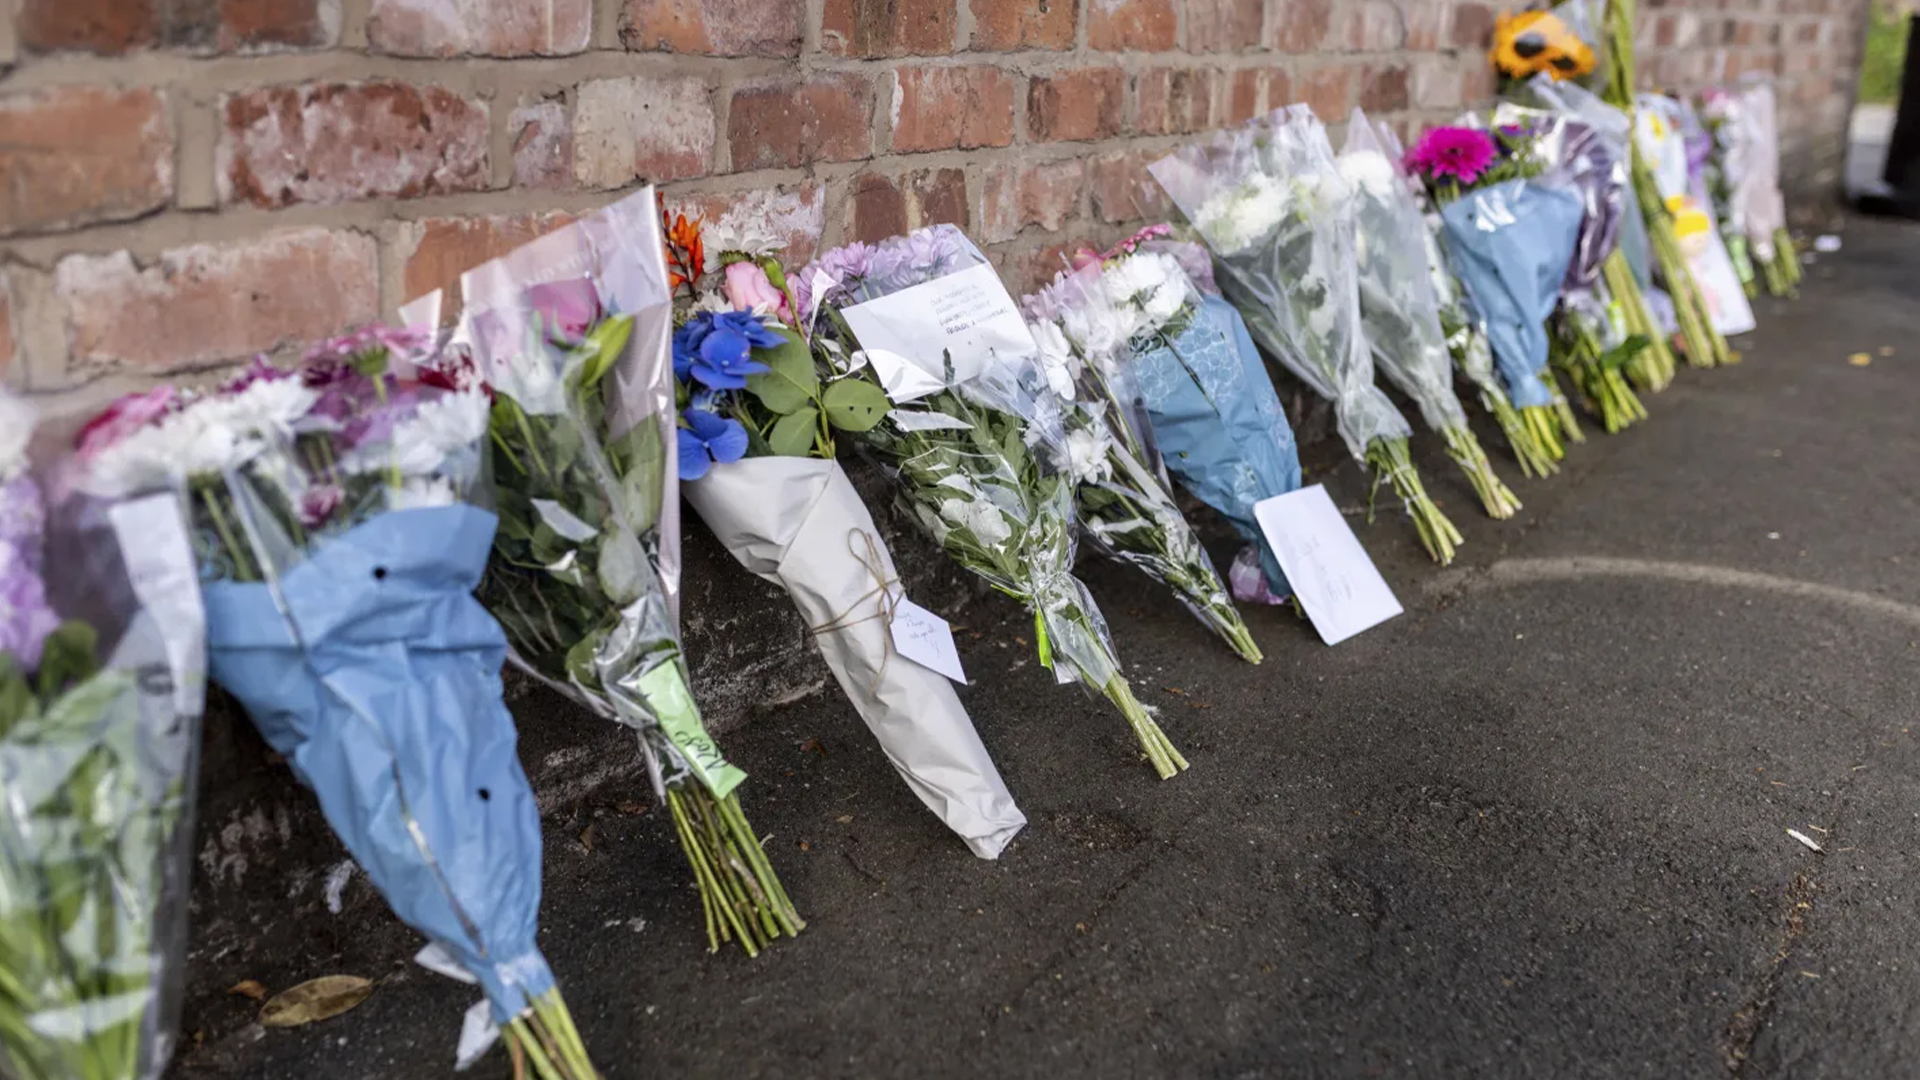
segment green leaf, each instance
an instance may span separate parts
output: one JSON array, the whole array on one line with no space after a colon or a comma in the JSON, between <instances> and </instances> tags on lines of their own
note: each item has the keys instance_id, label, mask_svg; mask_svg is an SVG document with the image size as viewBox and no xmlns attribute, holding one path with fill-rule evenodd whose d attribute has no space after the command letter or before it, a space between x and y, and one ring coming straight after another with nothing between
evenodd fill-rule
<instances>
[{"instance_id":1,"label":"green leaf","mask_svg":"<svg viewBox=\"0 0 1920 1080\"><path fill-rule=\"evenodd\" d=\"M625 529L614 529L605 534L597 565L600 584L616 607L623 608L635 601L644 593L650 576L646 553L637 539Z\"/></svg>"},{"instance_id":2,"label":"green leaf","mask_svg":"<svg viewBox=\"0 0 1920 1080\"><path fill-rule=\"evenodd\" d=\"M779 456L808 457L815 446L816 427L819 411L809 404L794 412L786 415L774 424L767 441L772 454Z\"/></svg>"},{"instance_id":3,"label":"green leaf","mask_svg":"<svg viewBox=\"0 0 1920 1080\"><path fill-rule=\"evenodd\" d=\"M37 675L38 691L42 699L50 699L66 688L90 677L98 668L95 652L98 637L92 626L77 620L71 620L62 624L46 639Z\"/></svg>"},{"instance_id":4,"label":"green leaf","mask_svg":"<svg viewBox=\"0 0 1920 1080\"><path fill-rule=\"evenodd\" d=\"M829 423L838 430L857 433L869 431L885 417L892 404L880 388L862 379L843 379L828 386L822 399Z\"/></svg>"},{"instance_id":5,"label":"green leaf","mask_svg":"<svg viewBox=\"0 0 1920 1080\"><path fill-rule=\"evenodd\" d=\"M594 327L580 347L587 358L581 372L580 386L595 386L619 358L630 338L633 328L632 316L609 317Z\"/></svg>"},{"instance_id":6,"label":"green leaf","mask_svg":"<svg viewBox=\"0 0 1920 1080\"><path fill-rule=\"evenodd\" d=\"M782 328L778 331L785 341L773 349L754 349L752 358L769 366L770 372L747 376L747 387L766 408L779 415L791 414L812 403L819 393L818 377L810 351L792 331Z\"/></svg>"}]
</instances>

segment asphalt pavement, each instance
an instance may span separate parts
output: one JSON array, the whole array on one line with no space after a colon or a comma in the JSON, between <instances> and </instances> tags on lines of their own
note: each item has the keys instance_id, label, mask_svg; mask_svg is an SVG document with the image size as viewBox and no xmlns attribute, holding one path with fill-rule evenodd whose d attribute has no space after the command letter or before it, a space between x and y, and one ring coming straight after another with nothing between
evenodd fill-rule
<instances>
[{"instance_id":1,"label":"asphalt pavement","mask_svg":"<svg viewBox=\"0 0 1920 1080\"><path fill-rule=\"evenodd\" d=\"M1431 567L1396 513L1365 522L1365 479L1331 439L1311 449L1308 481L1325 481L1406 606L1405 615L1331 649L1285 608L1249 613L1267 662L1246 666L1143 580L1114 565L1085 565L1131 677L1193 769L1157 783L1106 703L1055 685L1032 658L1027 620L1007 601L923 596L961 626L967 705L1032 823L997 863L975 860L904 788L849 708L831 692L801 697L726 737L727 755L750 772L745 805L810 928L758 957L706 951L698 905L669 826L631 772L546 797L547 888L541 943L608 1080L666 1077L1912 1077L1920 1054L1920 474L1920 227L1856 221L1840 253L1819 257L1797 302L1764 300L1737 367L1683 372L1638 428L1573 448L1561 476L1527 482L1487 444L1526 508L1505 524L1483 517L1427 437L1421 467L1468 539L1453 568ZM394 921L362 879L340 872L326 906L320 882L276 880L269 867L251 877L244 906L202 885L178 1077L411 1078L447 1074L471 990L411 965L421 940ZM226 989L247 978L274 990L332 972L375 978L375 993L346 1016L297 1029L261 1030L255 1002ZM329 847L310 816L259 823L261 848ZM560 700L535 691L514 702L522 726L577 723ZM498 1052L470 1075L495 1080L510 1073Z\"/></svg>"}]
</instances>

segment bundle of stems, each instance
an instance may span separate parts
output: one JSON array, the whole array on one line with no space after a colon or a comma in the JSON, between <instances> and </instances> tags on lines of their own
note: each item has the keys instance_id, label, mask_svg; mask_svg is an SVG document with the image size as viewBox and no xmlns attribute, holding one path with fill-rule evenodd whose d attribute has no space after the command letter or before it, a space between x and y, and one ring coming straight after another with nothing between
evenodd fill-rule
<instances>
[{"instance_id":1,"label":"bundle of stems","mask_svg":"<svg viewBox=\"0 0 1920 1080\"><path fill-rule=\"evenodd\" d=\"M1645 340L1634 336L1615 349L1606 349L1590 316L1577 311L1563 310L1559 322L1561 349L1557 350L1562 363L1591 409L1600 419L1603 429L1609 434L1614 434L1647 417L1647 413L1627 382L1623 369L1631 357L1644 350Z\"/></svg>"},{"instance_id":2,"label":"bundle of stems","mask_svg":"<svg viewBox=\"0 0 1920 1080\"><path fill-rule=\"evenodd\" d=\"M1650 310L1622 251L1617 246L1602 264L1602 280L1606 291L1619 306L1628 334L1644 337L1648 344L1627 362L1624 370L1634 384L1643 391L1658 392L1670 385L1676 371L1676 360Z\"/></svg>"}]
</instances>

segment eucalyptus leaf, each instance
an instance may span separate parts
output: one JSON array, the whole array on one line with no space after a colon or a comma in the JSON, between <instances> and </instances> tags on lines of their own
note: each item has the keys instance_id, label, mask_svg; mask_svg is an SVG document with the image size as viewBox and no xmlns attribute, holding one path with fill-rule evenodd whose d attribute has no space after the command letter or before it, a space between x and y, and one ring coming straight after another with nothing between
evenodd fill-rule
<instances>
[{"instance_id":1,"label":"eucalyptus leaf","mask_svg":"<svg viewBox=\"0 0 1920 1080\"><path fill-rule=\"evenodd\" d=\"M769 372L746 376L747 388L768 410L780 415L789 415L812 403L819 395L819 379L812 356L806 345L790 330L781 327L778 332L784 339L783 344L774 348L753 350L753 359L768 366Z\"/></svg>"},{"instance_id":2,"label":"eucalyptus leaf","mask_svg":"<svg viewBox=\"0 0 1920 1080\"><path fill-rule=\"evenodd\" d=\"M883 390L862 379L842 379L828 386L822 399L829 423L837 430L855 433L866 432L876 426L887 414L891 405Z\"/></svg>"},{"instance_id":3,"label":"eucalyptus leaf","mask_svg":"<svg viewBox=\"0 0 1920 1080\"><path fill-rule=\"evenodd\" d=\"M786 415L774 424L767 441L772 454L778 456L800 457L809 456L815 445L819 412L814 406L808 405L795 412Z\"/></svg>"}]
</instances>

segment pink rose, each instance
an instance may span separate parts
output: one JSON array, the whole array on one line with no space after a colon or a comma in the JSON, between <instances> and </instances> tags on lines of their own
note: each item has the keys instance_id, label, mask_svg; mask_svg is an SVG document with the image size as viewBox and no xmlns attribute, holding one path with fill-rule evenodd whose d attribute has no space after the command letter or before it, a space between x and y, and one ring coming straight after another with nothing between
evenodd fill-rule
<instances>
[{"instance_id":1,"label":"pink rose","mask_svg":"<svg viewBox=\"0 0 1920 1080\"><path fill-rule=\"evenodd\" d=\"M592 279L584 278L534 285L527 290L528 303L539 318L546 337L553 344L569 348L580 345L600 320L603 313L598 293Z\"/></svg>"},{"instance_id":2,"label":"pink rose","mask_svg":"<svg viewBox=\"0 0 1920 1080\"><path fill-rule=\"evenodd\" d=\"M784 314L785 298L781 291L774 288L764 270L754 262L740 260L725 267L725 295L736 310L744 311L757 309L764 304L768 309Z\"/></svg>"}]
</instances>

